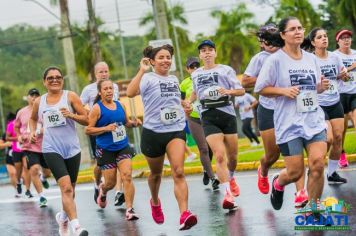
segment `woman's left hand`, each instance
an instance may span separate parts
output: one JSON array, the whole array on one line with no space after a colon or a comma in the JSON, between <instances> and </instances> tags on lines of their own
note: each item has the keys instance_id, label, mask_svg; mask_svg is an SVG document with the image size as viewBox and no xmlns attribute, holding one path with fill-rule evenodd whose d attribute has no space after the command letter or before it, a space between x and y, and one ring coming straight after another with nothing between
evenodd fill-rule
<instances>
[{"instance_id":1,"label":"woman's left hand","mask_svg":"<svg viewBox=\"0 0 356 236\"><path fill-rule=\"evenodd\" d=\"M221 87L222 88L218 89L218 92L222 95L231 95L232 91Z\"/></svg>"},{"instance_id":2,"label":"woman's left hand","mask_svg":"<svg viewBox=\"0 0 356 236\"><path fill-rule=\"evenodd\" d=\"M74 114L70 112L67 108L60 108L60 111L65 118L68 118L73 119L74 115Z\"/></svg>"}]
</instances>

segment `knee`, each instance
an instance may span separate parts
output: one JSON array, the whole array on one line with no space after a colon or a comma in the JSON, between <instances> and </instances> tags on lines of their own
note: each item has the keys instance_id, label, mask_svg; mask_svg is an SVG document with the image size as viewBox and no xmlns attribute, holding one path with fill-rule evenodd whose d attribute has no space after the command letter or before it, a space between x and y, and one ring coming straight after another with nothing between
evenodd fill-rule
<instances>
[{"instance_id":1,"label":"knee","mask_svg":"<svg viewBox=\"0 0 356 236\"><path fill-rule=\"evenodd\" d=\"M336 145L341 145L342 141L342 133L338 134L335 134L333 139L333 143Z\"/></svg>"},{"instance_id":2,"label":"knee","mask_svg":"<svg viewBox=\"0 0 356 236\"><path fill-rule=\"evenodd\" d=\"M34 177L39 176L40 170L40 169L38 165L35 165L30 168L31 177Z\"/></svg>"},{"instance_id":3,"label":"knee","mask_svg":"<svg viewBox=\"0 0 356 236\"><path fill-rule=\"evenodd\" d=\"M277 150L273 151L275 152L266 152L265 157L266 155L266 159L269 164L273 164L278 160L280 156L280 152Z\"/></svg>"},{"instance_id":4,"label":"knee","mask_svg":"<svg viewBox=\"0 0 356 236\"><path fill-rule=\"evenodd\" d=\"M149 176L149 179L156 182L161 180L162 174L163 173L153 173L151 172Z\"/></svg>"},{"instance_id":5,"label":"knee","mask_svg":"<svg viewBox=\"0 0 356 236\"><path fill-rule=\"evenodd\" d=\"M106 190L110 190L114 188L116 184L116 181L111 179L105 179L105 185L104 185Z\"/></svg>"},{"instance_id":6,"label":"knee","mask_svg":"<svg viewBox=\"0 0 356 236\"><path fill-rule=\"evenodd\" d=\"M132 176L131 172L125 172L121 173L121 178L123 182L131 182L132 180Z\"/></svg>"},{"instance_id":7,"label":"knee","mask_svg":"<svg viewBox=\"0 0 356 236\"><path fill-rule=\"evenodd\" d=\"M182 167L179 167L172 169L172 174L174 179L183 179L184 177L184 168Z\"/></svg>"},{"instance_id":8,"label":"knee","mask_svg":"<svg viewBox=\"0 0 356 236\"><path fill-rule=\"evenodd\" d=\"M324 170L324 162L322 158L321 160L315 161L309 166L309 171L311 172L308 174L316 178L321 177L323 176Z\"/></svg>"},{"instance_id":9,"label":"knee","mask_svg":"<svg viewBox=\"0 0 356 236\"><path fill-rule=\"evenodd\" d=\"M70 183L68 184L67 184L62 187L62 191L64 195L68 195L73 196L74 192L72 185Z\"/></svg>"},{"instance_id":10,"label":"knee","mask_svg":"<svg viewBox=\"0 0 356 236\"><path fill-rule=\"evenodd\" d=\"M216 158L216 162L220 164L221 164L225 162L225 153L221 151L218 151L214 153L214 155Z\"/></svg>"},{"instance_id":11,"label":"knee","mask_svg":"<svg viewBox=\"0 0 356 236\"><path fill-rule=\"evenodd\" d=\"M288 175L292 182L297 182L302 176L304 172L302 168L295 168L297 169L289 170L291 169L287 170Z\"/></svg>"}]
</instances>

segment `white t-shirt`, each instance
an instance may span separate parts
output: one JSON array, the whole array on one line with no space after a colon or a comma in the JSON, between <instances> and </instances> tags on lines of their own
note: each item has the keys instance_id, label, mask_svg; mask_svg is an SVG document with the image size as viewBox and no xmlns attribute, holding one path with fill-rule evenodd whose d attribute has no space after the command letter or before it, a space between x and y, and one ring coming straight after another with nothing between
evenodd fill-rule
<instances>
[{"instance_id":1,"label":"white t-shirt","mask_svg":"<svg viewBox=\"0 0 356 236\"><path fill-rule=\"evenodd\" d=\"M347 82L343 82L341 86L339 86L339 92L341 93L352 94L356 94L356 69L353 70L348 72L350 76L349 80ZM345 67L349 67L350 66L354 63L356 63L356 50L351 50L351 54L350 55L346 54L343 53L338 50L337 50L335 51L334 51L341 59Z\"/></svg>"},{"instance_id":2,"label":"white t-shirt","mask_svg":"<svg viewBox=\"0 0 356 236\"><path fill-rule=\"evenodd\" d=\"M337 78L337 77L341 72L344 67L344 66L339 56L338 57L335 53L329 52L328 51L328 56L326 59L322 59L318 57L316 57L321 70L322 75L324 75L326 79L328 79L330 83L329 89L320 94L318 94L318 99L319 105L324 106L331 106L335 104L340 101L340 97L338 89L342 85L343 81Z\"/></svg>"},{"instance_id":3,"label":"white t-shirt","mask_svg":"<svg viewBox=\"0 0 356 236\"><path fill-rule=\"evenodd\" d=\"M258 77L258 76L263 65L265 61L271 54L271 53L264 51L262 51L257 54L253 56L248 65L244 73L246 75L252 77ZM274 98L269 98L262 95L260 95L259 98L259 104L266 108L273 110L275 105L274 102Z\"/></svg>"},{"instance_id":4,"label":"white t-shirt","mask_svg":"<svg viewBox=\"0 0 356 236\"><path fill-rule=\"evenodd\" d=\"M140 92L144 107L144 114L143 127L158 133L162 133L178 131L182 131L185 126L185 115L183 107L181 105L181 93L179 89L179 82L177 77L173 75L165 76L161 76L153 72L145 73L142 78L140 84Z\"/></svg>"},{"instance_id":5,"label":"white t-shirt","mask_svg":"<svg viewBox=\"0 0 356 236\"><path fill-rule=\"evenodd\" d=\"M250 109L247 112L246 110L255 100L256 102L256 98L251 95L252 94L246 93L245 92L244 96L237 97L235 100L235 105L238 105L239 107L239 111L241 119L242 120L246 119L247 118L254 118L253 111L254 110Z\"/></svg>"},{"instance_id":6,"label":"white t-shirt","mask_svg":"<svg viewBox=\"0 0 356 236\"><path fill-rule=\"evenodd\" d=\"M84 88L81 94L80 98L84 106L88 104L91 110L94 104L94 101L98 93L97 86L97 82L94 82L84 87ZM117 84L115 83L113 83L114 93L113 97L114 101L118 101L119 97L119 89Z\"/></svg>"},{"instance_id":7,"label":"white t-shirt","mask_svg":"<svg viewBox=\"0 0 356 236\"><path fill-rule=\"evenodd\" d=\"M199 100L210 99L207 95L207 91L211 89L215 89L214 94L215 98L222 97L221 94L217 93L216 88L221 87L227 89L243 89L239 81L236 76L236 72L230 66L218 64L217 66L211 69L206 70L201 67L194 71L191 75L193 82L193 88L196 93ZM231 104L223 107L215 108L231 115L236 116L233 104ZM202 113L207 110L202 108L200 112Z\"/></svg>"},{"instance_id":8,"label":"white t-shirt","mask_svg":"<svg viewBox=\"0 0 356 236\"><path fill-rule=\"evenodd\" d=\"M271 87L287 88L293 86L299 86L300 92L297 99L291 99L285 96L279 96L275 98L274 122L275 126L276 140L277 144L282 144L297 138L302 138L309 140L315 135L326 129L326 124L323 111L317 104L316 86L321 82L321 75L320 68L314 55L302 50L302 59L298 60L292 59L281 48L266 60L261 70L255 86L255 91L260 92L263 88L273 86Z\"/></svg>"}]
</instances>

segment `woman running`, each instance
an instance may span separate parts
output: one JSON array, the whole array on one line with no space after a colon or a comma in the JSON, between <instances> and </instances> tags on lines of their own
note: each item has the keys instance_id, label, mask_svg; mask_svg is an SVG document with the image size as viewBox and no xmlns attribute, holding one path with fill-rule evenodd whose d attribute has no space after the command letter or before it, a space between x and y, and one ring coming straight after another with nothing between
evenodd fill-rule
<instances>
[{"instance_id":1,"label":"woman running","mask_svg":"<svg viewBox=\"0 0 356 236\"><path fill-rule=\"evenodd\" d=\"M325 114L325 119L328 125L327 136L328 150L330 149L328 165L327 178L329 184L338 184L347 183L346 179L341 177L336 171L342 150L342 139L344 128L344 115L343 108L340 102L340 97L338 87L343 84L342 80L347 80L347 71L338 55L332 52L327 51L328 45L328 36L326 30L319 28L314 28L308 35L304 44L306 49L313 51L316 56L323 76L329 80L330 84L329 89L318 95L318 102Z\"/></svg>"},{"instance_id":2,"label":"woman running","mask_svg":"<svg viewBox=\"0 0 356 236\"><path fill-rule=\"evenodd\" d=\"M181 94L179 90L179 83L177 77L168 74L172 63L173 49L172 45L164 45L159 47L154 48L150 46L144 49L143 53L144 57L140 63L140 68L137 74L128 85L127 92L128 97L132 97L141 94L144 107L144 118L141 142L141 149L148 163L150 170L150 174L148 178L148 183L151 193L151 198L150 202L152 213L152 217L157 224L162 224L164 221L164 215L162 211L161 202L158 196L162 175L163 164L165 153L167 153L171 168L174 182L174 191L180 212L180 230L186 230L197 224L197 216L191 213L188 209L188 187L184 175L184 149L186 136L184 130L185 125L184 110L181 104ZM154 72L145 73L152 65Z\"/></svg>"},{"instance_id":3,"label":"woman running","mask_svg":"<svg viewBox=\"0 0 356 236\"><path fill-rule=\"evenodd\" d=\"M96 151L97 163L103 174L105 182L99 185L99 194L96 202L101 208L105 208L107 204L106 196L109 190L113 189L115 187L117 178L117 169L119 170L125 191L126 213L126 220L134 220L139 219L132 206L134 198L135 190L132 179L132 165L131 160L135 154L128 142L125 127L133 127L141 124L140 120L132 121L129 119L124 107L119 101L114 101L113 98L114 91L113 82L107 78L102 80L98 81L97 87L98 93L96 101L89 115L89 124L86 128L86 134L96 136Z\"/></svg>"},{"instance_id":4,"label":"woman running","mask_svg":"<svg viewBox=\"0 0 356 236\"><path fill-rule=\"evenodd\" d=\"M199 111L201 107L200 101L196 99L192 104L193 111L187 117L188 126L191 133L198 147L200 158L200 160L204 170L203 175L203 184L208 185L211 179L212 188L214 191L219 189L219 181L215 177L212 167L211 162L212 158L212 154L210 149L205 138L203 129L200 118L200 113ZM193 92L193 84L191 76L185 78L180 85L180 89L182 94L182 99L186 101L190 101L191 96ZM186 66L186 71L191 75L194 71L200 67L199 59L195 57L192 57L187 59Z\"/></svg>"},{"instance_id":5,"label":"woman running","mask_svg":"<svg viewBox=\"0 0 356 236\"><path fill-rule=\"evenodd\" d=\"M236 182L234 174L237 164L237 149L238 143L236 114L234 109L234 105L230 100L235 96L240 96L244 95L245 91L241 86L236 76L236 72L232 68L228 66L215 63L217 55L215 44L210 40L204 40L198 45L199 57L203 62L203 66L194 71L191 76L193 81L194 92L191 99L192 102L197 98L200 102L202 106L201 111L201 119L204 132L206 139L216 158L216 173L223 189L224 199L222 205L223 209L233 209L236 207L234 198L240 195L240 189Z\"/></svg>"},{"instance_id":6,"label":"woman running","mask_svg":"<svg viewBox=\"0 0 356 236\"><path fill-rule=\"evenodd\" d=\"M255 87L255 91L265 96L275 96L274 122L276 135L276 141L284 158L286 168L275 175L272 182L271 201L273 208L278 210L282 207L283 199L284 187L289 184L298 181L304 174L304 157L303 149L306 149L308 157L309 172L307 184L307 188L309 196L309 201L313 200L315 202L320 199L323 189L324 177L323 173L324 169L324 159L327 150L326 137L326 124L323 111L317 104L317 94L326 90L329 86L329 80L321 78L320 70L315 56L300 49L300 45L304 42L304 29L298 19L294 17L289 17L284 19L280 22L278 27L279 31L273 34L275 41L271 41L272 45L282 48L267 58L259 74Z\"/></svg>"},{"instance_id":7,"label":"woman running","mask_svg":"<svg viewBox=\"0 0 356 236\"><path fill-rule=\"evenodd\" d=\"M280 154L280 150L276 142L273 115L274 117L275 99L261 95L259 97L259 105L257 109L257 116L258 124L265 151L265 155L260 160L260 165L258 169L258 174L257 183L259 191L264 194L269 194L270 185L268 179L268 172L271 167L279 158ZM257 54L252 58L243 75L242 83L245 88L249 88L254 86L261 69L267 58L280 48L271 44L273 39L272 35L279 30L276 25L272 23L266 25L261 27L257 33L257 35L262 51ZM297 208L305 206L308 201L308 195L304 188L304 172L300 179L295 183L296 187L296 190L294 203Z\"/></svg>"},{"instance_id":8,"label":"woman running","mask_svg":"<svg viewBox=\"0 0 356 236\"><path fill-rule=\"evenodd\" d=\"M87 114L77 94L71 91L63 90L64 84L64 80L63 75L60 69L56 67L49 67L44 71L43 78L43 82L48 92L37 99L36 100L33 107L30 123L31 136L30 136L32 143L37 141L36 129L38 120L42 121L44 130L43 135L42 150L45 160L57 182L60 188L62 199L62 203L63 211L56 213L56 220L59 225L59 235L69 235L68 223L70 223L72 230L75 235L82 236L88 235L88 231L81 227L78 220L76 206L74 199L75 193L75 186L79 170L81 155L81 151L78 137L76 131L75 124L76 122L82 125L88 125L88 119Z\"/></svg>"},{"instance_id":9,"label":"woman running","mask_svg":"<svg viewBox=\"0 0 356 236\"><path fill-rule=\"evenodd\" d=\"M343 83L339 86L340 100L344 110L344 130L342 142L342 147L344 144L345 137L348 124L349 115L355 127L356 125L356 50L351 49L352 41L352 32L343 28L336 33L336 40L338 49L334 51L341 59L349 74L349 79ZM339 166L342 168L349 166L346 155L343 149L339 161Z\"/></svg>"}]
</instances>

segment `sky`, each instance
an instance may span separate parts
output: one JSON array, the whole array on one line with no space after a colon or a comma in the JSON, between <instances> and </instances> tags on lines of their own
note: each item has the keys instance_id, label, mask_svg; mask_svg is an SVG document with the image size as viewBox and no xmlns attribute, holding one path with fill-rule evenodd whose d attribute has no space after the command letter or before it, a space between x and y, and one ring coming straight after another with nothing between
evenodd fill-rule
<instances>
[{"instance_id":1,"label":"sky","mask_svg":"<svg viewBox=\"0 0 356 236\"><path fill-rule=\"evenodd\" d=\"M246 2L249 10L255 14L255 22L262 25L273 13L272 7L266 6L260 6L251 0L166 0L168 4L181 3L185 7L188 24L186 28L192 36L202 33L205 35L210 35L214 34L218 22L210 16L210 12L215 9L229 10L235 3ZM99 30L117 31L118 27L117 16L115 8L115 1L119 2L119 11L121 22L121 27L125 36L136 35L142 35L149 30L147 27L138 27L139 19L149 11L153 11L149 0L93 0L96 13L105 23ZM50 0L0 0L0 28L5 29L13 25L26 23L35 26L39 26L46 27L59 24L59 20L32 1L38 1L59 17L59 7L49 5ZM86 0L68 0L69 4L70 16L71 23L76 22L82 25L88 18Z\"/></svg>"}]
</instances>

